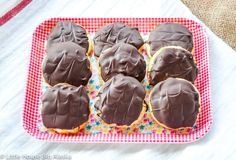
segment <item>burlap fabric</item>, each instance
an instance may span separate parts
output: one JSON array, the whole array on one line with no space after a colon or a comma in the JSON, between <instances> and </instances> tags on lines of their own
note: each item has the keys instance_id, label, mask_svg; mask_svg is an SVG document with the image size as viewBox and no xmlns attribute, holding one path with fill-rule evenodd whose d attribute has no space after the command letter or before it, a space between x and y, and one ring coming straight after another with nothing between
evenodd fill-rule
<instances>
[{"instance_id":1,"label":"burlap fabric","mask_svg":"<svg viewBox=\"0 0 236 160\"><path fill-rule=\"evenodd\" d=\"M236 50L236 0L182 0L183 3L190 8L190 10L208 26L215 33L220 37L227 43L235 50Z\"/></svg>"}]
</instances>

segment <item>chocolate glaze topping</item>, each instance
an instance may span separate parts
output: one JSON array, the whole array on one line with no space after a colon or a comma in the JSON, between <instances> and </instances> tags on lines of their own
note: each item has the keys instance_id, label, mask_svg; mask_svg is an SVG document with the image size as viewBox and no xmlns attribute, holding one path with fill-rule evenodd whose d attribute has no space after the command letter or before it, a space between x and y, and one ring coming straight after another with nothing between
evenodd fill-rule
<instances>
[{"instance_id":1,"label":"chocolate glaze topping","mask_svg":"<svg viewBox=\"0 0 236 160\"><path fill-rule=\"evenodd\" d=\"M64 43L59 43L55 44L51 47L48 50L47 56L45 58L43 66L43 76L46 82L53 86L57 84L58 83L66 83L77 86L84 85L86 85L88 81L91 76L90 63L86 56L86 50L78 45L72 42L62 42Z\"/></svg>"},{"instance_id":2,"label":"chocolate glaze topping","mask_svg":"<svg viewBox=\"0 0 236 160\"><path fill-rule=\"evenodd\" d=\"M112 124L114 123L118 125L130 125L136 120L137 120L142 110L145 94L145 90L141 83L139 81L132 77L121 75L123 74L118 74L105 83L101 88L98 94L98 99L95 104L95 108L101 112L100 116L102 120L108 124Z\"/></svg>"},{"instance_id":3,"label":"chocolate glaze topping","mask_svg":"<svg viewBox=\"0 0 236 160\"><path fill-rule=\"evenodd\" d=\"M44 126L48 128L61 129L73 129L80 126L80 125L84 123L88 120L90 112L89 107L89 98L87 94L85 89L82 86L78 87L63 84L59 84L55 86L50 88L46 91L42 97L42 109L41 111L42 119Z\"/></svg>"},{"instance_id":4,"label":"chocolate glaze topping","mask_svg":"<svg viewBox=\"0 0 236 160\"><path fill-rule=\"evenodd\" d=\"M141 81L144 79L145 75L146 68L146 64L144 58L138 51L135 47L129 44L123 43L117 43L111 48L106 50L100 55L99 60L99 64L101 68L101 75L104 81L108 80L115 75L121 73L125 75L133 77Z\"/></svg>"},{"instance_id":5,"label":"chocolate glaze topping","mask_svg":"<svg viewBox=\"0 0 236 160\"><path fill-rule=\"evenodd\" d=\"M71 41L86 49L86 53L87 52L89 47L89 43L86 31L84 28L79 25L70 22L64 21L59 21L48 36L47 43L47 48L51 47L53 44L62 42L66 42Z\"/></svg>"},{"instance_id":6,"label":"chocolate glaze topping","mask_svg":"<svg viewBox=\"0 0 236 160\"><path fill-rule=\"evenodd\" d=\"M163 80L167 79L168 77L172 77L183 78L189 81L194 82L197 76L198 72L198 70L195 63L194 62L193 55L189 52L183 49L171 48L165 48L155 57L153 64L148 72L148 76L149 82L152 86Z\"/></svg>"},{"instance_id":7,"label":"chocolate glaze topping","mask_svg":"<svg viewBox=\"0 0 236 160\"><path fill-rule=\"evenodd\" d=\"M179 24L175 23L162 23L156 27L150 34L148 41L148 43L150 46L150 54L153 56L161 47L168 46L180 46L191 52L193 48L193 42L192 33L185 27Z\"/></svg>"},{"instance_id":8,"label":"chocolate glaze topping","mask_svg":"<svg viewBox=\"0 0 236 160\"><path fill-rule=\"evenodd\" d=\"M150 102L153 114L156 119L157 120L161 123L170 128L177 129L177 128L186 127L192 127L196 121L200 106L199 101L199 94L191 83L185 80L172 78L168 78L168 79L159 83L154 87L150 96Z\"/></svg>"},{"instance_id":9,"label":"chocolate glaze topping","mask_svg":"<svg viewBox=\"0 0 236 160\"><path fill-rule=\"evenodd\" d=\"M102 52L103 51L111 47L115 44L119 42L121 42L128 43L134 46L138 49L144 44L144 42L137 28L133 28L126 25L122 23L112 23L114 24L109 24L103 27L96 32L94 39L94 50L95 56L99 57Z\"/></svg>"}]
</instances>

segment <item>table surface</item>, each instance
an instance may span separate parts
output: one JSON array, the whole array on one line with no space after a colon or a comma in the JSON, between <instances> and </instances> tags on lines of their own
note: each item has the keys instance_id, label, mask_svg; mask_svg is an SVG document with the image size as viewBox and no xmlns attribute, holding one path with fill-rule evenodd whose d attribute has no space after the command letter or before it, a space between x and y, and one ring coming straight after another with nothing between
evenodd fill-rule
<instances>
[{"instance_id":1,"label":"table surface","mask_svg":"<svg viewBox=\"0 0 236 160\"><path fill-rule=\"evenodd\" d=\"M184 17L195 20L201 23L180 1L148 0L131 0L123 1L116 0L112 1L106 0L72 0L56 1L39 0L32 2L23 10L0 28L0 121L0 159L7 155L70 155L74 159L85 157L97 159L138 159L142 158L147 159L159 158L164 159L236 159L236 139L234 135L236 132L236 115L236 103L234 90L236 90L236 52L233 50L206 27L209 39L210 53L210 68L212 87L212 95L213 125L210 132L202 139L193 143L183 144L97 144L76 143L78 144L48 142L37 140L24 132L22 125L22 112L28 65L32 36L34 30L40 22L52 17Z\"/></svg>"}]
</instances>

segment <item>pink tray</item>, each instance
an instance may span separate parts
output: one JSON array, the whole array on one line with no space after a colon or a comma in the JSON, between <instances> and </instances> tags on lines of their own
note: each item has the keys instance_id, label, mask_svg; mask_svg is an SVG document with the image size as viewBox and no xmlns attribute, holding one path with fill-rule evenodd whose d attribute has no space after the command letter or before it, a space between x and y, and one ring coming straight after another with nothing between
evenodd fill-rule
<instances>
[{"instance_id":1,"label":"pink tray","mask_svg":"<svg viewBox=\"0 0 236 160\"><path fill-rule=\"evenodd\" d=\"M212 123L211 102L209 64L209 57L208 42L204 28L198 23L192 20L181 18L52 18L52 19L45 21L38 26L33 34L32 44L26 89L25 99L23 111L23 127L25 128L26 132L38 139L54 141L75 142L161 142L168 143L170 142L175 143L192 142L204 136L209 130ZM143 124L134 129L130 129L127 131L121 131L116 128L109 128L104 131L105 128L100 127L107 127L99 125L99 120L96 120L92 114L88 123L92 123L87 125L86 129L79 132L79 134L73 135L53 134L46 131L42 130L42 124L39 109L40 98L44 89L42 81L42 75L41 66L45 51L44 45L48 34L55 25L60 20L70 21L82 25L92 36L97 29L109 23L118 22L122 22L132 26L138 27L142 35L148 35L148 33L154 29L154 27L160 23L167 22L177 22L187 27L193 33L194 39L194 54L200 72L196 81L195 80L195 85L201 93L201 111L198 119L196 123L196 129L182 133L165 129L159 126L149 118L148 113L144 116ZM93 103L97 91L91 91L91 85L88 85L90 99ZM145 49L142 53L146 54Z\"/></svg>"}]
</instances>

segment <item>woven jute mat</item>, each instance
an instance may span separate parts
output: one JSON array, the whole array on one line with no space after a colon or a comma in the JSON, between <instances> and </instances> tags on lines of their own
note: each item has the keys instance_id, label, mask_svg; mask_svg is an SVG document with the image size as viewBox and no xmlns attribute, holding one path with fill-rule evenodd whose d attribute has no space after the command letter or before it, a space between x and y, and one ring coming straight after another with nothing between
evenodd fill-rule
<instances>
[{"instance_id":1,"label":"woven jute mat","mask_svg":"<svg viewBox=\"0 0 236 160\"><path fill-rule=\"evenodd\" d=\"M215 33L220 37L227 43L235 50L236 50L236 0L195 0L197 1L191 0L182 0L183 3L188 7L189 7L192 12L199 18Z\"/></svg>"}]
</instances>

